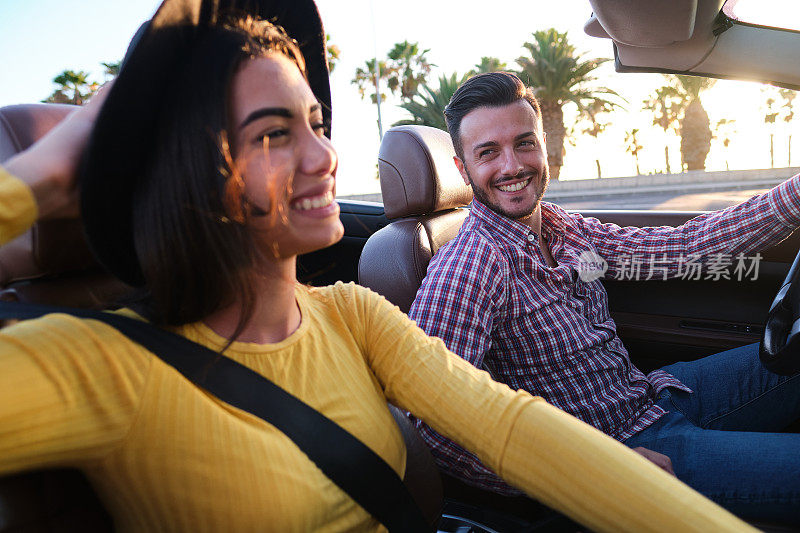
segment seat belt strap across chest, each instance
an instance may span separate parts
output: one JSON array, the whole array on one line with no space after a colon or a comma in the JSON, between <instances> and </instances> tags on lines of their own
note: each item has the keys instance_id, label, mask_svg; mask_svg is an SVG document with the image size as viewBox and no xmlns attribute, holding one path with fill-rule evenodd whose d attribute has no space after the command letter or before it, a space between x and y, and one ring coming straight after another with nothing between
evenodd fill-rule
<instances>
[{"instance_id":1,"label":"seat belt strap across chest","mask_svg":"<svg viewBox=\"0 0 800 533\"><path fill-rule=\"evenodd\" d=\"M7 302L0 302L0 319L31 319L54 313L63 313L78 317L102 321L145 348L178 371L188 380L226 403L255 415L278 429L291 439L325 475L391 532L408 532L431 531L420 509L399 476L383 459L350 433L322 414L258 373L223 355L174 333L160 329L144 321L108 312Z\"/></svg>"}]
</instances>

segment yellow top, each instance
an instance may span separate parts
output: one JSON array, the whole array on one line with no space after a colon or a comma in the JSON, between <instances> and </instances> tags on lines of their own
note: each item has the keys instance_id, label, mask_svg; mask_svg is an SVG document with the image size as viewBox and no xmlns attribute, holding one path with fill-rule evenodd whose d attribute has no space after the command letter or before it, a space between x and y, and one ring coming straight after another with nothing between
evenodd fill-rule
<instances>
[{"instance_id":1,"label":"yellow top","mask_svg":"<svg viewBox=\"0 0 800 533\"><path fill-rule=\"evenodd\" d=\"M192 385L176 371L104 323L61 315L51 315L12 326L0 332L0 472L7 473L39 467L70 466L81 468L93 482L121 531L378 531L384 529L317 469L287 437L262 420L227 405ZM297 284L296 295L303 319L300 328L280 343L265 345L234 342L226 355L257 371L331 418L375 450L401 475L405 467L404 443L386 405L387 400L413 412L440 432L471 450L511 483L598 531L742 531L748 526L611 438L525 392L514 392L447 351L441 340L427 337L406 316L380 296L352 283L316 289ZM19 183L0 169L0 208L16 209L15 216L0 217L0 235L6 240L25 228L35 214L32 198ZM200 323L177 330L190 339L216 350L226 341Z\"/></svg>"}]
</instances>

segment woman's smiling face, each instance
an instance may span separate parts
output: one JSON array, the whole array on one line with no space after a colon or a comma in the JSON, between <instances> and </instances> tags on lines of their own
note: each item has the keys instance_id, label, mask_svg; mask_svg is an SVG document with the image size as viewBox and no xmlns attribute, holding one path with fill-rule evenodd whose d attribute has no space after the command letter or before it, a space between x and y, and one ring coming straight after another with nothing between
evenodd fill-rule
<instances>
[{"instance_id":1,"label":"woman's smiling face","mask_svg":"<svg viewBox=\"0 0 800 533\"><path fill-rule=\"evenodd\" d=\"M233 164L242 177L244 199L252 208L248 223L256 233L257 240L269 248L266 257L285 258L323 248L340 240L344 230L339 218L339 207L335 200L335 175L338 162L336 153L327 137L321 107L296 64L282 54L272 53L263 57L247 60L233 78L231 89L231 127Z\"/></svg>"}]
</instances>

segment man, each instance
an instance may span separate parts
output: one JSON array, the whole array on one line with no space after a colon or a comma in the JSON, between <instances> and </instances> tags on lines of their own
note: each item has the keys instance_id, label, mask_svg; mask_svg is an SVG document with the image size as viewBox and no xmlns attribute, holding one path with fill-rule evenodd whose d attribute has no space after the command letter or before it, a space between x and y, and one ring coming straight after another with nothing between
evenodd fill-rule
<instances>
[{"instance_id":1,"label":"man","mask_svg":"<svg viewBox=\"0 0 800 533\"><path fill-rule=\"evenodd\" d=\"M677 477L736 513L753 518L800 522L800 435L776 433L800 417L800 376L782 377L764 371L759 362L755 344L689 363L677 363L645 375L633 366L610 318L606 293L599 280L603 270L587 277L586 265L601 263L607 277L615 275L633 256L658 257L666 275L677 276L681 258L756 252L785 238L800 222L800 175L738 206L698 217L677 228L623 228L567 212L541 200L549 180L539 104L518 78L510 73L489 73L470 78L456 92L444 112L456 152L455 165L475 193L470 213L457 236L435 255L409 314L429 335L442 338L449 348L476 366L486 366L498 380L540 396L668 468L662 453L672 460ZM418 422L440 465L471 484L508 494L515 492L470 454Z\"/></svg>"}]
</instances>

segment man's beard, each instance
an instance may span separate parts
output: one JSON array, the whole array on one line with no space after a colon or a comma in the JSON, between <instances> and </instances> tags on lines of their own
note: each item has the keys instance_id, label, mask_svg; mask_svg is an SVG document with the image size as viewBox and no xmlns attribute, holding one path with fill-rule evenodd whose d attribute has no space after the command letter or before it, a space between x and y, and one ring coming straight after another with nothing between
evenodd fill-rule
<instances>
[{"instance_id":1,"label":"man's beard","mask_svg":"<svg viewBox=\"0 0 800 533\"><path fill-rule=\"evenodd\" d=\"M549 183L549 170L546 164L543 166L541 176L537 176L536 172L524 171L508 179L507 181L530 178L531 182L527 186L539 187L535 201L530 209L521 213L517 212L510 212L492 201L486 191L476 186L466 166L464 168L471 185L474 196L478 200L489 209L502 216L516 220L526 220L535 212L546 190ZM533 182L538 177L539 179L538 183Z\"/></svg>"}]
</instances>

